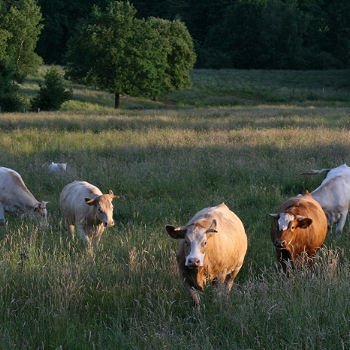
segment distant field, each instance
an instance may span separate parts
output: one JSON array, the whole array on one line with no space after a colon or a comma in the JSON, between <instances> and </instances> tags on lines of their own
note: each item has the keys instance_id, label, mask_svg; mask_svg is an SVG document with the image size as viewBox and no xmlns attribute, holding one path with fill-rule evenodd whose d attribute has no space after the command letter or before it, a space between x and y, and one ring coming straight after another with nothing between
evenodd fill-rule
<instances>
[{"instance_id":1,"label":"distant field","mask_svg":"<svg viewBox=\"0 0 350 350\"><path fill-rule=\"evenodd\" d=\"M350 70L308 71L224 70L217 70L202 69L193 71L192 76L193 85L189 89L160 97L158 102L145 99L122 96L121 103L121 109L170 108L224 106L254 106L262 104L313 105L331 106L350 105ZM82 109L99 113L108 108L113 108L113 95L91 88L85 88L79 85L71 84L66 85L72 87L74 91L74 101L65 103L65 109L69 111L76 110L81 111ZM42 80L47 67L43 67L38 75L27 80L22 88L30 98L38 91L38 82Z\"/></svg>"},{"instance_id":2,"label":"distant field","mask_svg":"<svg viewBox=\"0 0 350 350\"><path fill-rule=\"evenodd\" d=\"M311 177L300 175L305 170L336 166L350 161L350 103L349 71L315 72L211 71L194 71L192 89L163 97L157 102L123 96L121 111L112 110L112 95L96 90L73 85L75 99L66 103L60 112L0 114L0 164L17 170L37 199L49 200L50 228L42 233L30 222L8 217L10 223L0 230L0 349L340 349L350 349L350 312L348 300L350 284L349 223L340 237L330 233L312 271L303 271L288 279L277 271L273 247L269 236L270 214L286 197L316 188L323 179L322 175ZM166 235L165 224L183 224L200 209L223 201L241 217L247 231L249 246L245 264L236 281L236 285L228 301L214 301L212 287L203 294L203 314L198 320L193 316L190 301L179 280L175 260L176 243ZM95 184L105 192L111 189L121 197L115 204L115 227L104 232L94 264L79 241L71 242L63 226L58 207L58 196L64 185L76 179L83 179ZM46 166L52 161L68 162L68 171L64 176L47 174ZM34 95L39 77L32 77L23 87L26 96Z\"/></svg>"}]
</instances>

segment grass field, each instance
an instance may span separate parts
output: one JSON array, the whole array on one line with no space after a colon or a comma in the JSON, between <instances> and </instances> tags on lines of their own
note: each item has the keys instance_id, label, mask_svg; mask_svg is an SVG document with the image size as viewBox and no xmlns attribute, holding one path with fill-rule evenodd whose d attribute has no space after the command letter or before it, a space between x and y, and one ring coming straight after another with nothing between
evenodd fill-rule
<instances>
[{"instance_id":1,"label":"grass field","mask_svg":"<svg viewBox=\"0 0 350 350\"><path fill-rule=\"evenodd\" d=\"M210 71L194 71L193 88L166 96L155 102L122 96L122 110L112 110L112 95L74 85L74 100L65 103L61 112L0 114L0 164L17 170L37 199L48 201L50 228L41 232L29 221L8 217L8 225L0 230L0 349L331 349L350 349L350 308L349 303L350 273L350 228L348 223L341 237L330 232L313 268L293 275L288 279L277 270L273 248L269 234L270 220L269 215L286 197L316 188L324 178L320 175L309 177L300 174L305 170L337 166L345 162L350 163L350 100L349 71L312 72ZM245 226L249 242L246 260L228 300L216 300L212 287L208 287L202 297L203 309L200 318L193 316L190 300L179 279L175 259L176 244L165 232L165 224L182 225L200 209L223 202L238 214ZM64 228L58 206L58 196L64 185L76 179L88 180L106 193L110 188L121 197L115 204L115 227L105 232L93 263L79 240L72 242ZM68 163L68 172L63 175L49 175L46 167L51 161ZM27 97L33 96L40 76L30 78L22 88Z\"/></svg>"}]
</instances>

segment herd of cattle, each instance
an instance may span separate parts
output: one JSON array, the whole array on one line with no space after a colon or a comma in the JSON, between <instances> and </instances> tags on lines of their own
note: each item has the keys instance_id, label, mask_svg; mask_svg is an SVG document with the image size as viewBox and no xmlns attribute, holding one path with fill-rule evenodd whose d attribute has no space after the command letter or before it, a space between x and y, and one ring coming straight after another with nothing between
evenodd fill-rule
<instances>
[{"instance_id":1,"label":"herd of cattle","mask_svg":"<svg viewBox=\"0 0 350 350\"><path fill-rule=\"evenodd\" d=\"M214 207L204 208L194 215L185 226L177 226L166 225L166 231L171 237L179 240L177 259L179 270L183 280L189 291L197 311L200 306L199 291L202 291L207 283L214 282L222 293L227 294L231 289L235 278L242 267L247 250L247 237L242 221L222 202ZM343 230L350 204L350 167L345 164L332 169L314 170L305 174L328 173L321 185L312 192L289 198L272 214L271 238L276 251L277 258L282 268L286 272L289 266L294 267L311 260L325 240L328 228L335 224L338 233ZM60 195L59 204L65 225L74 239L75 227L90 251L97 245L105 228L114 226L112 201L118 197L110 190L108 194L103 194L96 186L84 181L75 181L65 186ZM11 169L0 166L0 226L5 224L5 212L17 215L25 215L37 218L41 226L48 226L46 201L38 201L28 189L19 174Z\"/></svg>"}]
</instances>

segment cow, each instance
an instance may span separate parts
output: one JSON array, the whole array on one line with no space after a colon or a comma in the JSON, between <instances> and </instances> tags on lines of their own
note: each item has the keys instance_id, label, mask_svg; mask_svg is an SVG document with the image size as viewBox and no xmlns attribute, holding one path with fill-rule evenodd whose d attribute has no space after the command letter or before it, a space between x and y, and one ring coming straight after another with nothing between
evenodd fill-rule
<instances>
[{"instance_id":1,"label":"cow","mask_svg":"<svg viewBox=\"0 0 350 350\"><path fill-rule=\"evenodd\" d=\"M272 218L271 233L271 239L275 247L277 259L281 266L284 272L287 272L288 266L295 267L301 267L305 261L311 262L317 251L323 245L327 232L327 218L319 203L312 197L310 193L306 193L303 195L299 195L288 199L278 208L276 213L269 214Z\"/></svg>"},{"instance_id":2,"label":"cow","mask_svg":"<svg viewBox=\"0 0 350 350\"><path fill-rule=\"evenodd\" d=\"M218 288L218 292L223 291L227 296L231 289L233 283L243 264L247 249L247 238L243 224L236 214L234 214L223 202L217 206L205 208L194 215L185 226L176 227L170 225L166 225L166 230L170 237L180 240L177 253L177 262L180 274L186 287L190 293L196 313L200 313L200 299L199 292L203 291L206 284L215 282Z\"/></svg>"},{"instance_id":3,"label":"cow","mask_svg":"<svg viewBox=\"0 0 350 350\"><path fill-rule=\"evenodd\" d=\"M5 212L18 216L28 216L34 218L38 221L41 228L45 228L48 224L47 217L47 211L46 204L49 202L43 201L38 201L26 186L21 176L15 170L4 167L0 167L0 225L5 225Z\"/></svg>"},{"instance_id":4,"label":"cow","mask_svg":"<svg viewBox=\"0 0 350 350\"><path fill-rule=\"evenodd\" d=\"M315 190L311 192L312 197L317 201L318 201L325 212L328 220L329 227L336 223L336 234L341 233L343 230L350 207L350 168L345 163L335 168L327 169L313 170L310 172L306 172L302 174L315 175L313 174L327 173L326 177L319 186Z\"/></svg>"},{"instance_id":5,"label":"cow","mask_svg":"<svg viewBox=\"0 0 350 350\"><path fill-rule=\"evenodd\" d=\"M74 240L75 232L75 226L83 241L85 241L90 252L93 253L93 246L97 246L106 227L110 227L114 226L113 213L113 206L112 201L118 197L110 190L108 194L104 194L95 186L85 181L75 181L66 185L61 192L59 200L59 204L64 220L64 224L68 229L72 239Z\"/></svg>"}]
</instances>

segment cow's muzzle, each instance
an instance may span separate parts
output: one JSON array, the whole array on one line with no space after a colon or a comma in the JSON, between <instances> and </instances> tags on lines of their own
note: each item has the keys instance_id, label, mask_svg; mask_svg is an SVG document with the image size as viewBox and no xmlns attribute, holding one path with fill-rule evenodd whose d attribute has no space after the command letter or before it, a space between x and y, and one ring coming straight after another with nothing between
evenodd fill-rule
<instances>
[{"instance_id":1,"label":"cow's muzzle","mask_svg":"<svg viewBox=\"0 0 350 350\"><path fill-rule=\"evenodd\" d=\"M200 266L200 259L198 258L189 258L187 262L187 267L191 269L196 268Z\"/></svg>"},{"instance_id":2,"label":"cow's muzzle","mask_svg":"<svg viewBox=\"0 0 350 350\"><path fill-rule=\"evenodd\" d=\"M113 227L114 225L114 221L112 220L113 221L105 222L103 223L104 227Z\"/></svg>"},{"instance_id":3,"label":"cow's muzzle","mask_svg":"<svg viewBox=\"0 0 350 350\"><path fill-rule=\"evenodd\" d=\"M279 239L275 239L273 242L274 246L279 249L281 249L285 248L285 242Z\"/></svg>"}]
</instances>

